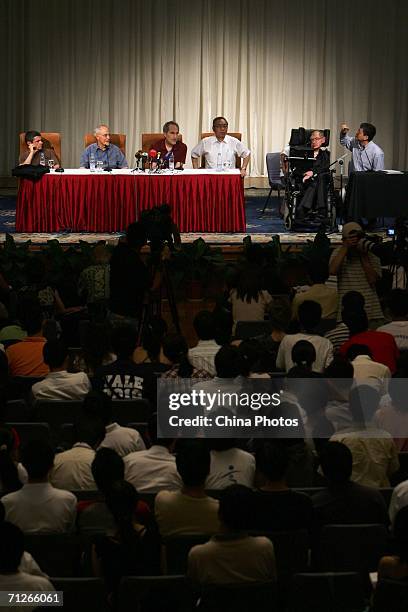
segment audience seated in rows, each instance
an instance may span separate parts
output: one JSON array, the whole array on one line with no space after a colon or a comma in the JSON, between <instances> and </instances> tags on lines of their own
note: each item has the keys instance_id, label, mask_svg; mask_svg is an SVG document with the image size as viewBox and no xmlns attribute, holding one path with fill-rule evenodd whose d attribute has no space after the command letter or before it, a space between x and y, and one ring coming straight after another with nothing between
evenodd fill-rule
<instances>
[{"instance_id":1,"label":"audience seated in rows","mask_svg":"<svg viewBox=\"0 0 408 612\"><path fill-rule=\"evenodd\" d=\"M392 321L384 325L377 328L377 331L389 333L393 336L400 351L404 351L408 350L408 295L406 290L400 289L394 289L389 293L388 308Z\"/></svg>"},{"instance_id":2,"label":"audience seated in rows","mask_svg":"<svg viewBox=\"0 0 408 612\"><path fill-rule=\"evenodd\" d=\"M213 534L219 532L218 507L218 501L208 496L205 492L205 484L210 472L210 453L203 441L197 440L190 442L186 442L178 452L176 458L176 466L182 481L182 488L178 491L162 491L157 494L155 500L155 514L160 533L163 538L191 533Z\"/></svg>"},{"instance_id":3,"label":"audience seated in rows","mask_svg":"<svg viewBox=\"0 0 408 612\"><path fill-rule=\"evenodd\" d=\"M89 311L99 304L103 304L107 303L110 297L110 254L107 248L104 244L97 244L92 252L93 263L82 270L78 280L78 293L81 298L85 300Z\"/></svg>"},{"instance_id":4,"label":"audience seated in rows","mask_svg":"<svg viewBox=\"0 0 408 612\"><path fill-rule=\"evenodd\" d=\"M371 386L377 390L380 396L386 395L388 389L388 382L391 377L391 373L388 367L383 364L373 360L371 349L367 345L361 344L352 344L347 351L346 357L353 366L353 373L354 380L356 385L366 384Z\"/></svg>"},{"instance_id":5,"label":"audience seated in rows","mask_svg":"<svg viewBox=\"0 0 408 612\"><path fill-rule=\"evenodd\" d=\"M106 491L106 504L114 519L114 529L108 531L103 535L96 536L93 551L93 571L95 576L103 576L108 592L114 599L118 593L119 586L122 576L135 575L160 575L160 540L157 532L153 527L144 525L139 522L136 511L139 496L134 487L125 481L117 481Z\"/></svg>"},{"instance_id":6,"label":"audience seated in rows","mask_svg":"<svg viewBox=\"0 0 408 612\"><path fill-rule=\"evenodd\" d=\"M305 301L314 301L320 304L322 308L322 319L336 319L338 308L338 295L336 289L326 285L329 275L328 266L326 261L314 262L310 266L308 272L312 285L308 290L295 294L292 304L292 317L297 320L299 305Z\"/></svg>"},{"instance_id":7,"label":"audience seated in rows","mask_svg":"<svg viewBox=\"0 0 408 612\"><path fill-rule=\"evenodd\" d=\"M358 524L373 523L389 525L387 510L383 497L379 491L374 488L368 487L351 480L353 465L353 457L349 448L340 442L330 441L322 450L319 457L322 472L327 481L327 487L313 495L311 499L314 509L315 524L318 529L328 524Z\"/></svg>"},{"instance_id":8,"label":"audience seated in rows","mask_svg":"<svg viewBox=\"0 0 408 612\"><path fill-rule=\"evenodd\" d=\"M355 312L359 312L364 309L365 300L363 295L357 291L349 291L343 295L341 303L341 321L337 323L335 328L326 332L325 337L332 342L335 353L337 353L340 348L350 337L350 331L346 321L350 320Z\"/></svg>"},{"instance_id":9,"label":"audience seated in rows","mask_svg":"<svg viewBox=\"0 0 408 612\"><path fill-rule=\"evenodd\" d=\"M21 529L17 526L8 521L0 522L0 591L5 592L27 591L50 592L55 591L54 587L46 575L37 571L38 565L33 563L29 565L22 563L24 556L24 536ZM38 608L38 604L32 605L25 605L23 609L30 612Z\"/></svg>"},{"instance_id":10,"label":"audience seated in rows","mask_svg":"<svg viewBox=\"0 0 408 612\"><path fill-rule=\"evenodd\" d=\"M408 406L406 394L406 378L395 377L390 380L388 388L388 395L383 397L379 408L375 415L374 420L378 428L389 432L393 438L399 452L408 452Z\"/></svg>"},{"instance_id":11,"label":"audience seated in rows","mask_svg":"<svg viewBox=\"0 0 408 612\"><path fill-rule=\"evenodd\" d=\"M27 332L27 336L20 341L10 346L6 349L6 354L8 361L10 376L23 376L42 377L48 374L50 368L44 363L43 354L43 350L46 340L43 334L43 316L41 311L40 304L32 302L30 315L27 314L24 326Z\"/></svg>"},{"instance_id":12,"label":"audience seated in rows","mask_svg":"<svg viewBox=\"0 0 408 612\"><path fill-rule=\"evenodd\" d=\"M221 531L213 536L207 543L195 546L191 549L188 558L188 576L195 584L229 584L276 581L276 564L273 544L267 537L261 536L255 537L247 534L250 521L252 491L241 485L232 485L225 490L220 500L218 513L221 525Z\"/></svg>"},{"instance_id":13,"label":"audience seated in rows","mask_svg":"<svg viewBox=\"0 0 408 612\"><path fill-rule=\"evenodd\" d=\"M51 473L50 480L53 486L70 491L77 490L94 490L96 487L92 474L91 467L95 454L95 450L100 444L105 436L105 427L101 418L93 415L83 414L78 419L74 426L76 442L71 449L60 453L56 455L53 469Z\"/></svg>"},{"instance_id":14,"label":"audience seated in rows","mask_svg":"<svg viewBox=\"0 0 408 612\"><path fill-rule=\"evenodd\" d=\"M215 370L214 359L216 354L221 347L215 340L216 327L214 317L211 312L203 310L196 315L193 322L195 331L198 338L198 342L196 346L189 349L188 356L190 363L197 369L207 371L211 376L215 376Z\"/></svg>"},{"instance_id":15,"label":"audience seated in rows","mask_svg":"<svg viewBox=\"0 0 408 612\"><path fill-rule=\"evenodd\" d=\"M72 373L67 371L68 367L68 350L65 344L60 340L55 340L46 342L43 348L43 358L44 362L49 369L49 373L46 375L45 379L34 384L31 389L35 400L73 400L80 401L91 389L91 384L87 375L83 372Z\"/></svg>"},{"instance_id":16,"label":"audience seated in rows","mask_svg":"<svg viewBox=\"0 0 408 612\"><path fill-rule=\"evenodd\" d=\"M58 533L72 531L75 524L77 499L72 493L55 488L49 481L50 474L54 464L54 452L48 443L38 440L31 440L22 448L22 463L28 474L28 482L19 490L4 496L1 500L6 512L6 519L16 525L25 533Z\"/></svg>"},{"instance_id":17,"label":"audience seated in rows","mask_svg":"<svg viewBox=\"0 0 408 612\"><path fill-rule=\"evenodd\" d=\"M361 385L352 389L350 393L350 410L353 420L351 427L337 432L332 436L331 440L341 442L349 448L353 457L353 463L352 480L360 484L373 487L390 487L390 477L399 469L398 453L394 442L390 434L382 429L378 429L373 421L374 416L379 404L379 395L377 391L368 385Z\"/></svg>"},{"instance_id":18,"label":"audience seated in rows","mask_svg":"<svg viewBox=\"0 0 408 612\"><path fill-rule=\"evenodd\" d=\"M396 371L397 360L399 355L399 351L394 338L391 334L368 329L368 320L366 312L362 310L361 311L347 313L345 317L345 322L350 330L350 339L340 346L339 352L342 356L346 356L348 351L351 346L356 344L365 345L369 347L371 351L373 360L383 364L388 367L392 374Z\"/></svg>"},{"instance_id":19,"label":"audience seated in rows","mask_svg":"<svg viewBox=\"0 0 408 612\"><path fill-rule=\"evenodd\" d=\"M180 334L172 333L165 336L162 343L162 351L164 356L168 361L170 368L162 374L162 378L188 378L207 379L212 377L206 370L195 367L190 363L188 356L188 345L184 337Z\"/></svg>"},{"instance_id":20,"label":"audience seated in rows","mask_svg":"<svg viewBox=\"0 0 408 612\"><path fill-rule=\"evenodd\" d=\"M263 280L261 272L245 267L240 270L237 277L236 285L230 292L228 300L231 305L233 321L233 334L235 334L236 325L238 321L263 321L268 308L273 301L273 299L269 292L263 288Z\"/></svg>"},{"instance_id":21,"label":"audience seated in rows","mask_svg":"<svg viewBox=\"0 0 408 612\"><path fill-rule=\"evenodd\" d=\"M122 457L136 451L146 450L146 447L142 437L138 431L133 428L120 426L119 424L113 421L113 412L112 399L107 394L100 392L90 392L85 398L83 404L83 412L94 418L100 418L105 426L105 436L98 448L110 448L117 452L118 455Z\"/></svg>"},{"instance_id":22,"label":"audience seated in rows","mask_svg":"<svg viewBox=\"0 0 408 612\"><path fill-rule=\"evenodd\" d=\"M299 306L298 313L301 329L301 333L288 334L281 340L276 362L277 367L283 369L287 372L293 367L292 352L293 346L300 340L306 340L310 342L314 345L316 352L316 358L313 369L317 372L322 372L329 364L333 357L333 347L330 341L316 334L314 331L321 319L321 305L312 301L305 301Z\"/></svg>"},{"instance_id":23,"label":"audience seated in rows","mask_svg":"<svg viewBox=\"0 0 408 612\"><path fill-rule=\"evenodd\" d=\"M171 439L157 437L157 422L156 417L152 417L149 422L148 430L151 446L148 450L133 452L124 457L125 469L125 479L133 485L138 492L143 493L156 493L161 490L178 490L181 486L181 480L177 470L175 457L172 453L174 447L175 441Z\"/></svg>"},{"instance_id":24,"label":"audience seated in rows","mask_svg":"<svg viewBox=\"0 0 408 612\"><path fill-rule=\"evenodd\" d=\"M286 475L289 465L289 454L287 446L279 440L262 441L263 442L256 452L256 482L257 488L250 501L250 510L249 521L250 529L256 531L283 531L297 529L306 529L311 530L313 522L313 509L310 497L302 493L291 490L288 486L286 480Z\"/></svg>"},{"instance_id":25,"label":"audience seated in rows","mask_svg":"<svg viewBox=\"0 0 408 612\"><path fill-rule=\"evenodd\" d=\"M22 464L18 461L19 455L15 436L10 428L6 427L0 427L0 496L19 490L28 480L28 476L26 471Z\"/></svg>"},{"instance_id":26,"label":"audience seated in rows","mask_svg":"<svg viewBox=\"0 0 408 612\"><path fill-rule=\"evenodd\" d=\"M250 488L254 485L255 469L255 460L253 455L241 449L236 446L237 441L233 438L210 438L208 441L211 457L210 471L205 484L205 488L211 490L217 490L224 489L233 484L241 484Z\"/></svg>"}]
</instances>

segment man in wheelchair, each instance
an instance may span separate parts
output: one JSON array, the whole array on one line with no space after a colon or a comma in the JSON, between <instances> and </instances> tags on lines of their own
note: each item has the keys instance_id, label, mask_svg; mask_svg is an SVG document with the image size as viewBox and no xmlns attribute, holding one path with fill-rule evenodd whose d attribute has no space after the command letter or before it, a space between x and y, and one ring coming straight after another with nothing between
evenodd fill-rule
<instances>
[{"instance_id":1,"label":"man in wheelchair","mask_svg":"<svg viewBox=\"0 0 408 612\"><path fill-rule=\"evenodd\" d=\"M330 172L330 152L322 147L327 147L329 138L329 130L307 130L301 128L293 130L289 147L289 154L283 164L286 178L286 188L285 193L286 207L285 224L289 229L297 219L301 224L325 221L334 212L329 204L329 195L332 185L332 178Z\"/></svg>"}]
</instances>

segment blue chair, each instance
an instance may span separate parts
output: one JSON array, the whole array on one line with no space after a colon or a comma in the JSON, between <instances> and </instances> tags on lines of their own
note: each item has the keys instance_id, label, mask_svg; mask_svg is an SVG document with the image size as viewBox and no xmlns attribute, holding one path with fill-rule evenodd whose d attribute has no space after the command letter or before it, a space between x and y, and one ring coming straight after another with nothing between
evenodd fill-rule
<instances>
[{"instance_id":1,"label":"blue chair","mask_svg":"<svg viewBox=\"0 0 408 612\"><path fill-rule=\"evenodd\" d=\"M280 159L280 153L278 152L276 153L268 153L266 156L266 161L270 190L266 200L261 214L263 215L266 209L270 199L273 190L277 190L279 201L280 199L280 189L284 190L284 186L280 172L281 168Z\"/></svg>"}]
</instances>

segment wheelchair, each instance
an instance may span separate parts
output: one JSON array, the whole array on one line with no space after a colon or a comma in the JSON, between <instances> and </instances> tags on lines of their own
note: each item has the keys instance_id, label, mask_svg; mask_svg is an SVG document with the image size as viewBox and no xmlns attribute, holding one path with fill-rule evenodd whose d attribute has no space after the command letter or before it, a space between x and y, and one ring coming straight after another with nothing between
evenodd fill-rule
<instances>
[{"instance_id":1,"label":"wheelchair","mask_svg":"<svg viewBox=\"0 0 408 612\"><path fill-rule=\"evenodd\" d=\"M315 130L302 128L292 130L289 145L289 156L287 156L284 168L284 181L285 189L282 210L282 214L285 226L288 231L302 229L316 229L323 225L333 231L336 227L336 196L334 186L334 178L335 170L328 168L318 174L317 181L323 181L320 187L316 184L304 185L303 180L304 173L313 169L314 160L313 151L310 145L310 135ZM313 207L304 215L300 215L303 197L309 188L315 188L314 198L316 199L318 189L324 189L324 209ZM330 130L322 130L326 138L325 146L329 145L330 135ZM330 164L330 154L328 150L328 161ZM315 182L316 178L309 179Z\"/></svg>"}]
</instances>

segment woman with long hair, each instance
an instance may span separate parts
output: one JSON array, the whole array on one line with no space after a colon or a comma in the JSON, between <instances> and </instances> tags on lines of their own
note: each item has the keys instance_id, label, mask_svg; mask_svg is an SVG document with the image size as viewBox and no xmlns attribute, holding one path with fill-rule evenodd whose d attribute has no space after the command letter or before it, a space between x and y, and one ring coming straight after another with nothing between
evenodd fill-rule
<instances>
[{"instance_id":1,"label":"woman with long hair","mask_svg":"<svg viewBox=\"0 0 408 612\"><path fill-rule=\"evenodd\" d=\"M268 306L272 303L273 299L269 292L263 289L262 275L254 272L253 268L244 268L239 274L237 279L236 286L230 292L229 299L232 309L233 323L233 333L235 333L236 325L238 321L263 321Z\"/></svg>"}]
</instances>

